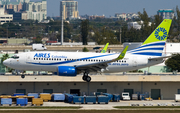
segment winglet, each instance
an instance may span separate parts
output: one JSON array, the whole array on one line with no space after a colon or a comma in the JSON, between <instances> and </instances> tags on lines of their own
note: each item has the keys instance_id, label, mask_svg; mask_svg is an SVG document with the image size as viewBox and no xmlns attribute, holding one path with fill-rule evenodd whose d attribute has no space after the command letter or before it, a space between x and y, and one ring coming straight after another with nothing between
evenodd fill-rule
<instances>
[{"instance_id":1,"label":"winglet","mask_svg":"<svg viewBox=\"0 0 180 113\"><path fill-rule=\"evenodd\" d=\"M126 46L119 56L117 56L119 57L115 59L118 60L123 59L125 55L128 48L128 46Z\"/></svg>"},{"instance_id":2,"label":"winglet","mask_svg":"<svg viewBox=\"0 0 180 113\"><path fill-rule=\"evenodd\" d=\"M107 50L109 44L108 42L102 50L101 53L105 53Z\"/></svg>"}]
</instances>

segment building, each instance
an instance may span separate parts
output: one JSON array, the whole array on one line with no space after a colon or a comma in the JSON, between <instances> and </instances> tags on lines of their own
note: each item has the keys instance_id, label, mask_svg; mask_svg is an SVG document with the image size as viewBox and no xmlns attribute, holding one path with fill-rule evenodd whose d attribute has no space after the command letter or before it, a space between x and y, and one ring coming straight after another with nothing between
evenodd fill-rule
<instances>
[{"instance_id":1,"label":"building","mask_svg":"<svg viewBox=\"0 0 180 113\"><path fill-rule=\"evenodd\" d=\"M138 14L134 13L116 13L115 16L116 17L125 21L129 20L133 20L139 18Z\"/></svg>"},{"instance_id":2,"label":"building","mask_svg":"<svg viewBox=\"0 0 180 113\"><path fill-rule=\"evenodd\" d=\"M125 21L126 21L126 13L116 13L115 16L116 17L121 19Z\"/></svg>"},{"instance_id":3,"label":"building","mask_svg":"<svg viewBox=\"0 0 180 113\"><path fill-rule=\"evenodd\" d=\"M0 23L1 25L5 23L9 22L13 20L13 15L9 14L7 14L5 13L5 9L4 8L0 8Z\"/></svg>"},{"instance_id":4,"label":"building","mask_svg":"<svg viewBox=\"0 0 180 113\"><path fill-rule=\"evenodd\" d=\"M0 95L4 94L9 95L13 94L14 93L25 93L23 94L32 93L66 93L82 95L91 95L95 92L109 93L114 94L122 94L122 92L129 92L132 98L132 94L145 94L145 98L149 98L150 97L154 100L160 99L165 100L173 100L175 96L173 95L175 94L179 94L180 92L180 87L179 89L180 81L180 75L153 75L133 74L129 74L125 75L121 74L113 74L111 75L92 75L92 81L89 83L82 81L82 77L83 76L79 75L75 77L63 77L55 75L27 75L23 80L20 76L16 75L8 75L10 76L4 75L6 76L2 75L1 74L0 85L4 87L0 87Z\"/></svg>"},{"instance_id":5,"label":"building","mask_svg":"<svg viewBox=\"0 0 180 113\"><path fill-rule=\"evenodd\" d=\"M40 1L42 2L29 2L28 5L28 10L26 11L27 13L27 19L38 20L39 22L43 20L47 19L47 1L45 0Z\"/></svg>"},{"instance_id":6,"label":"building","mask_svg":"<svg viewBox=\"0 0 180 113\"><path fill-rule=\"evenodd\" d=\"M89 20L93 20L98 18L103 19L105 18L105 15L100 16L96 15L91 15L93 16L89 16Z\"/></svg>"},{"instance_id":7,"label":"building","mask_svg":"<svg viewBox=\"0 0 180 113\"><path fill-rule=\"evenodd\" d=\"M173 19L174 17L174 10L170 9L160 9L157 11L157 15L161 16L163 19Z\"/></svg>"},{"instance_id":8,"label":"building","mask_svg":"<svg viewBox=\"0 0 180 113\"><path fill-rule=\"evenodd\" d=\"M135 29L141 29L141 25L139 25L143 23L143 21L139 21L141 22L130 22L126 23L128 24L128 29L134 28ZM151 26L151 24L153 23L149 22L149 26Z\"/></svg>"},{"instance_id":9,"label":"building","mask_svg":"<svg viewBox=\"0 0 180 113\"><path fill-rule=\"evenodd\" d=\"M41 21L47 19L47 1L45 0L40 1L42 2L30 2L30 0L16 0L16 2L11 2L10 0L6 1L8 0L0 0L0 1L5 8L7 10L11 10L15 11L8 14L13 14L15 21L16 20L21 20L21 19L25 20L29 19ZM10 12L8 11L6 11L8 12Z\"/></svg>"},{"instance_id":10,"label":"building","mask_svg":"<svg viewBox=\"0 0 180 113\"><path fill-rule=\"evenodd\" d=\"M63 15L63 19L66 20L66 19L79 18L78 6L78 2L73 0L62 0L64 1L60 1L60 16L62 19L62 13Z\"/></svg>"},{"instance_id":11,"label":"building","mask_svg":"<svg viewBox=\"0 0 180 113\"><path fill-rule=\"evenodd\" d=\"M26 2L27 3L31 1L29 0L15 0L18 2Z\"/></svg>"}]
</instances>

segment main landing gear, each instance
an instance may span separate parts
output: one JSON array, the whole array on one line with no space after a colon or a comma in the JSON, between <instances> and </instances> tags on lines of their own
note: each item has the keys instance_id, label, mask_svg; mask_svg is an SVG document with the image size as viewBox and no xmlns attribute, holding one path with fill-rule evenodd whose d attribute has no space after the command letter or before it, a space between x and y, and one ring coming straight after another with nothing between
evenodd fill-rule
<instances>
[{"instance_id":1,"label":"main landing gear","mask_svg":"<svg viewBox=\"0 0 180 113\"><path fill-rule=\"evenodd\" d=\"M24 80L25 76L24 73L23 75L22 73L21 78L23 78Z\"/></svg>"},{"instance_id":2,"label":"main landing gear","mask_svg":"<svg viewBox=\"0 0 180 113\"><path fill-rule=\"evenodd\" d=\"M84 72L82 79L87 82L90 82L91 81L91 77L87 75L89 74L86 72Z\"/></svg>"}]
</instances>

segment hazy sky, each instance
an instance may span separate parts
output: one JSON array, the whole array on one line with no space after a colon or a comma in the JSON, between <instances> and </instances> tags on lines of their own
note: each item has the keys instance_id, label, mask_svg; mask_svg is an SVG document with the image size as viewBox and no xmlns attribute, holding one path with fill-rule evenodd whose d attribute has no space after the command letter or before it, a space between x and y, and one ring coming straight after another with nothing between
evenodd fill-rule
<instances>
[{"instance_id":1,"label":"hazy sky","mask_svg":"<svg viewBox=\"0 0 180 113\"><path fill-rule=\"evenodd\" d=\"M175 9L177 5L178 6L180 10L180 0L76 0L74 1L78 1L78 5L79 15L85 15L83 14L93 15L97 14L98 15L103 15L103 14L107 17L116 15L114 14L116 13L137 13L138 11L142 12L144 7L147 12L149 16L157 14L157 10L160 9ZM60 1L62 0L47 0L47 15L50 16L59 16L60 5ZM30 0L33 1L42 1L40 0Z\"/></svg>"}]
</instances>

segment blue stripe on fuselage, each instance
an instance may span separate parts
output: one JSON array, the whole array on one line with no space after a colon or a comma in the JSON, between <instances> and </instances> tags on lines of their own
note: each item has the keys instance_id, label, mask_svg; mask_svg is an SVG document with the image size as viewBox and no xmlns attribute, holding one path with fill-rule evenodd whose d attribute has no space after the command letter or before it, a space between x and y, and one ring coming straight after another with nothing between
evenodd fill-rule
<instances>
[{"instance_id":1,"label":"blue stripe on fuselage","mask_svg":"<svg viewBox=\"0 0 180 113\"><path fill-rule=\"evenodd\" d=\"M107 56L114 55L116 54L106 54L108 55L103 55L90 57L84 58L80 58L76 60L72 60L59 62L51 63L40 63L28 62L26 62L30 64L43 65L55 65L59 64L57 65L62 64L70 63L82 60L86 60L96 58ZM67 57L67 59L68 59L68 58ZM71 59L72 59L72 58L71 57Z\"/></svg>"},{"instance_id":2,"label":"blue stripe on fuselage","mask_svg":"<svg viewBox=\"0 0 180 113\"><path fill-rule=\"evenodd\" d=\"M133 50L130 52L134 52L147 50L163 50L165 48L145 48L145 49Z\"/></svg>"},{"instance_id":3,"label":"blue stripe on fuselage","mask_svg":"<svg viewBox=\"0 0 180 113\"><path fill-rule=\"evenodd\" d=\"M162 56L162 53L158 53L150 52L140 52L138 53L131 53L134 54L143 55L156 56Z\"/></svg>"},{"instance_id":4,"label":"blue stripe on fuselage","mask_svg":"<svg viewBox=\"0 0 180 113\"><path fill-rule=\"evenodd\" d=\"M149 47L156 46L164 46L165 44L165 42L158 42L160 43L155 43L144 45L132 50L127 51L130 52L137 50L141 48L147 47L151 46Z\"/></svg>"}]
</instances>

